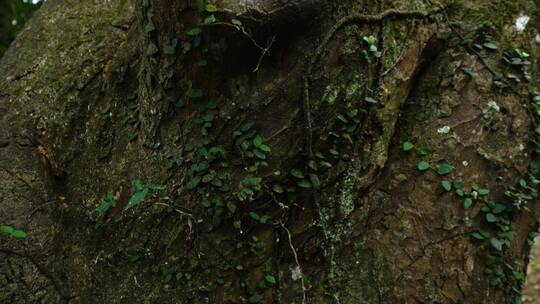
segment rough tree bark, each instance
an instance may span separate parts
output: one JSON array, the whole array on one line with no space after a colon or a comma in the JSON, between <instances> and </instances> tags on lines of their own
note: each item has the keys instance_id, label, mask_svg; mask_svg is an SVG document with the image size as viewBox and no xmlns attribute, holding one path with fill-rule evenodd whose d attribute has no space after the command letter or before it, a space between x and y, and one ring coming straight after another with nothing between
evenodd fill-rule
<instances>
[{"instance_id":1,"label":"rough tree bark","mask_svg":"<svg viewBox=\"0 0 540 304\"><path fill-rule=\"evenodd\" d=\"M202 8L201 1L171 0L48 0L26 27L0 63L0 223L29 233L26 239L15 238L6 233L0 235L0 303L513 303L518 295L529 248L530 232L536 230L536 163L534 90L538 85L536 36L539 24L536 1L421 1L224 0ZM521 11L533 17L523 32L516 31L514 24ZM420 149L407 151L407 140ZM431 165L425 172L421 160Z\"/></svg>"}]
</instances>

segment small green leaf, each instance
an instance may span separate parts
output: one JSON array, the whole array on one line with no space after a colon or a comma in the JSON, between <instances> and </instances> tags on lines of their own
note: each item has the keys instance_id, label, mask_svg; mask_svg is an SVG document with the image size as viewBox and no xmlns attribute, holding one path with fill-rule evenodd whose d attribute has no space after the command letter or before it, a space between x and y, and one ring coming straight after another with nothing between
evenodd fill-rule
<instances>
[{"instance_id":1,"label":"small green leaf","mask_svg":"<svg viewBox=\"0 0 540 304\"><path fill-rule=\"evenodd\" d=\"M484 43L483 46L484 47L487 49L492 50L496 50L498 49L498 45L492 42L486 42L488 43Z\"/></svg>"},{"instance_id":2,"label":"small green leaf","mask_svg":"<svg viewBox=\"0 0 540 304\"><path fill-rule=\"evenodd\" d=\"M214 15L209 15L211 16L206 17L204 21L205 24L211 24L216 22L217 21Z\"/></svg>"},{"instance_id":3,"label":"small green leaf","mask_svg":"<svg viewBox=\"0 0 540 304\"><path fill-rule=\"evenodd\" d=\"M516 49L513 51L515 51L517 55L523 59L527 58L531 55L526 52L520 49Z\"/></svg>"},{"instance_id":4,"label":"small green leaf","mask_svg":"<svg viewBox=\"0 0 540 304\"><path fill-rule=\"evenodd\" d=\"M167 274L164 278L164 282L166 283L170 282L170 281L172 278L172 274L168 273L170 274Z\"/></svg>"},{"instance_id":5,"label":"small green leaf","mask_svg":"<svg viewBox=\"0 0 540 304\"><path fill-rule=\"evenodd\" d=\"M491 213L487 213L486 216L486 220L491 223L495 222L497 221L497 217L493 214Z\"/></svg>"},{"instance_id":6,"label":"small green leaf","mask_svg":"<svg viewBox=\"0 0 540 304\"><path fill-rule=\"evenodd\" d=\"M412 150L414 148L414 144L409 141L407 141L403 143L402 148L403 146L403 151L407 151L405 152Z\"/></svg>"},{"instance_id":7,"label":"small green leaf","mask_svg":"<svg viewBox=\"0 0 540 304\"><path fill-rule=\"evenodd\" d=\"M318 171L317 163L313 160L310 160L308 163L308 167L314 171Z\"/></svg>"},{"instance_id":8,"label":"small green leaf","mask_svg":"<svg viewBox=\"0 0 540 304\"><path fill-rule=\"evenodd\" d=\"M12 236L16 238L25 238L27 237L27 233L25 231L19 230L14 230L13 233L11 233Z\"/></svg>"},{"instance_id":9,"label":"small green leaf","mask_svg":"<svg viewBox=\"0 0 540 304\"><path fill-rule=\"evenodd\" d=\"M154 31L155 30L155 26L153 22L151 21L149 21L145 27L145 29L146 33L150 33Z\"/></svg>"},{"instance_id":10,"label":"small green leaf","mask_svg":"<svg viewBox=\"0 0 540 304\"><path fill-rule=\"evenodd\" d=\"M266 159L266 155L262 152L258 150L254 150L253 152L256 157L260 159Z\"/></svg>"},{"instance_id":11,"label":"small green leaf","mask_svg":"<svg viewBox=\"0 0 540 304\"><path fill-rule=\"evenodd\" d=\"M273 285L276 284L276 280L274 276L270 275L269 275L265 276L266 283L267 282Z\"/></svg>"},{"instance_id":12,"label":"small green leaf","mask_svg":"<svg viewBox=\"0 0 540 304\"><path fill-rule=\"evenodd\" d=\"M214 176L211 174L207 174L203 176L202 181L204 183L208 183L214 179Z\"/></svg>"},{"instance_id":13,"label":"small green leaf","mask_svg":"<svg viewBox=\"0 0 540 304\"><path fill-rule=\"evenodd\" d=\"M261 144L258 148L263 151L269 153L267 152L271 152L271 147L267 146L269 145Z\"/></svg>"},{"instance_id":14,"label":"small green leaf","mask_svg":"<svg viewBox=\"0 0 540 304\"><path fill-rule=\"evenodd\" d=\"M496 238L491 238L490 241L491 246L497 250L500 251L502 251L503 242Z\"/></svg>"},{"instance_id":15,"label":"small green leaf","mask_svg":"<svg viewBox=\"0 0 540 304\"><path fill-rule=\"evenodd\" d=\"M364 35L363 40L366 42L370 45L373 45L377 43L377 38L375 36L371 35L369 36L365 36Z\"/></svg>"},{"instance_id":16,"label":"small green leaf","mask_svg":"<svg viewBox=\"0 0 540 304\"><path fill-rule=\"evenodd\" d=\"M485 239L484 235L483 235L479 232L474 232L470 235L474 238L479 240L483 240Z\"/></svg>"},{"instance_id":17,"label":"small green leaf","mask_svg":"<svg viewBox=\"0 0 540 304\"><path fill-rule=\"evenodd\" d=\"M506 239L510 241L510 242L514 240L515 238L515 233L513 231L509 231L508 233L507 231L506 238Z\"/></svg>"},{"instance_id":18,"label":"small green leaf","mask_svg":"<svg viewBox=\"0 0 540 304\"><path fill-rule=\"evenodd\" d=\"M254 304L259 303L264 299L262 295L258 294L255 294L249 298L249 302L250 304Z\"/></svg>"},{"instance_id":19,"label":"small green leaf","mask_svg":"<svg viewBox=\"0 0 540 304\"><path fill-rule=\"evenodd\" d=\"M273 191L280 194L284 193L284 189L281 185L277 184L273 185Z\"/></svg>"},{"instance_id":20,"label":"small green leaf","mask_svg":"<svg viewBox=\"0 0 540 304\"><path fill-rule=\"evenodd\" d=\"M506 210L506 206L502 204L498 203L496 203L491 206L491 210L493 214L499 214Z\"/></svg>"},{"instance_id":21,"label":"small green leaf","mask_svg":"<svg viewBox=\"0 0 540 304\"><path fill-rule=\"evenodd\" d=\"M175 53L175 46L170 45L166 46L164 49L163 48L164 54L169 55L174 55Z\"/></svg>"},{"instance_id":22,"label":"small green leaf","mask_svg":"<svg viewBox=\"0 0 540 304\"><path fill-rule=\"evenodd\" d=\"M378 101L375 99L371 97L365 97L365 101L369 103L376 104Z\"/></svg>"},{"instance_id":23,"label":"small green leaf","mask_svg":"<svg viewBox=\"0 0 540 304\"><path fill-rule=\"evenodd\" d=\"M299 183L297 183L299 187L308 189L313 187L312 186L312 184L307 180L303 179L299 181L297 182Z\"/></svg>"},{"instance_id":24,"label":"small green leaf","mask_svg":"<svg viewBox=\"0 0 540 304\"><path fill-rule=\"evenodd\" d=\"M108 105L101 110L101 114L102 116L106 116L110 113L111 109L110 105Z\"/></svg>"},{"instance_id":25,"label":"small green leaf","mask_svg":"<svg viewBox=\"0 0 540 304\"><path fill-rule=\"evenodd\" d=\"M107 201L103 203L97 208L97 210L98 212L103 215L106 214L109 209L114 206L111 201Z\"/></svg>"},{"instance_id":26,"label":"small green leaf","mask_svg":"<svg viewBox=\"0 0 540 304\"><path fill-rule=\"evenodd\" d=\"M423 171L425 171L429 169L430 167L429 163L425 162L426 161L422 161L417 164L417 166L418 170Z\"/></svg>"},{"instance_id":27,"label":"small green leaf","mask_svg":"<svg viewBox=\"0 0 540 304\"><path fill-rule=\"evenodd\" d=\"M230 201L227 203L227 207L230 212L230 213L234 214L237 210L237 206L235 202L231 201Z\"/></svg>"},{"instance_id":28,"label":"small green leaf","mask_svg":"<svg viewBox=\"0 0 540 304\"><path fill-rule=\"evenodd\" d=\"M249 214L251 218L258 222L258 220L259 222L261 218L260 215L254 212L250 212Z\"/></svg>"},{"instance_id":29,"label":"small green leaf","mask_svg":"<svg viewBox=\"0 0 540 304\"><path fill-rule=\"evenodd\" d=\"M266 215L262 215L264 216L261 216L259 222L262 224L268 223L267 222L270 218L270 216Z\"/></svg>"},{"instance_id":30,"label":"small green leaf","mask_svg":"<svg viewBox=\"0 0 540 304\"><path fill-rule=\"evenodd\" d=\"M465 198L463 202L463 207L466 209L470 208L472 206L473 202L474 201L470 198Z\"/></svg>"},{"instance_id":31,"label":"small green leaf","mask_svg":"<svg viewBox=\"0 0 540 304\"><path fill-rule=\"evenodd\" d=\"M243 150L245 150L249 149L250 145L250 142L248 141L243 141L240 145Z\"/></svg>"},{"instance_id":32,"label":"small green leaf","mask_svg":"<svg viewBox=\"0 0 540 304\"><path fill-rule=\"evenodd\" d=\"M485 189L481 188L483 189L478 189L478 195L483 196L488 195L490 191L489 189Z\"/></svg>"},{"instance_id":33,"label":"small green leaf","mask_svg":"<svg viewBox=\"0 0 540 304\"><path fill-rule=\"evenodd\" d=\"M292 169L290 172L291 175L299 179L301 179L305 178L304 174L300 170L296 169Z\"/></svg>"},{"instance_id":34,"label":"small green leaf","mask_svg":"<svg viewBox=\"0 0 540 304\"><path fill-rule=\"evenodd\" d=\"M521 281L525 281L525 273L521 272L513 272L513 275L516 280Z\"/></svg>"},{"instance_id":35,"label":"small green leaf","mask_svg":"<svg viewBox=\"0 0 540 304\"><path fill-rule=\"evenodd\" d=\"M331 168L333 167L331 163L326 161L321 161L320 164L323 167L327 168Z\"/></svg>"},{"instance_id":36,"label":"small green leaf","mask_svg":"<svg viewBox=\"0 0 540 304\"><path fill-rule=\"evenodd\" d=\"M192 36L197 36L201 34L202 33L202 29L200 27L196 27L191 29L187 32L187 35Z\"/></svg>"},{"instance_id":37,"label":"small green leaf","mask_svg":"<svg viewBox=\"0 0 540 304\"><path fill-rule=\"evenodd\" d=\"M5 226L0 226L0 231L1 231L7 234L12 234L15 230L14 228L10 226L4 225Z\"/></svg>"},{"instance_id":38,"label":"small green leaf","mask_svg":"<svg viewBox=\"0 0 540 304\"><path fill-rule=\"evenodd\" d=\"M321 184L319 179L317 175L315 174L309 174L310 181L313 187L313 188L317 189L319 188Z\"/></svg>"},{"instance_id":39,"label":"small green leaf","mask_svg":"<svg viewBox=\"0 0 540 304\"><path fill-rule=\"evenodd\" d=\"M451 173L454 169L454 167L452 165L448 164L445 164L437 166L436 171L439 175L445 175Z\"/></svg>"},{"instance_id":40,"label":"small green leaf","mask_svg":"<svg viewBox=\"0 0 540 304\"><path fill-rule=\"evenodd\" d=\"M420 147L416 149L416 152L418 156L425 156L429 155L430 151L427 147Z\"/></svg>"},{"instance_id":41,"label":"small green leaf","mask_svg":"<svg viewBox=\"0 0 540 304\"><path fill-rule=\"evenodd\" d=\"M464 184L463 185L463 181L459 179L457 179L453 181L453 185L455 189L462 189Z\"/></svg>"},{"instance_id":42,"label":"small green leaf","mask_svg":"<svg viewBox=\"0 0 540 304\"><path fill-rule=\"evenodd\" d=\"M151 43L150 42L147 48L147 55L151 56L157 53L158 51L158 49L156 45L157 44Z\"/></svg>"},{"instance_id":43,"label":"small green leaf","mask_svg":"<svg viewBox=\"0 0 540 304\"><path fill-rule=\"evenodd\" d=\"M255 135L257 136L253 139L253 143L255 147L259 147L263 144L263 140L261 136L259 135Z\"/></svg>"},{"instance_id":44,"label":"small green leaf","mask_svg":"<svg viewBox=\"0 0 540 304\"><path fill-rule=\"evenodd\" d=\"M452 186L451 182L447 180L443 180L441 183L442 187L447 191L451 191L452 187Z\"/></svg>"},{"instance_id":45,"label":"small green leaf","mask_svg":"<svg viewBox=\"0 0 540 304\"><path fill-rule=\"evenodd\" d=\"M134 188L138 191L140 191L144 189L144 188L141 181L139 180L135 180L133 183Z\"/></svg>"},{"instance_id":46,"label":"small green leaf","mask_svg":"<svg viewBox=\"0 0 540 304\"><path fill-rule=\"evenodd\" d=\"M189 88L186 93L187 96L191 98L200 98L204 95L202 91L203 90L193 88Z\"/></svg>"},{"instance_id":47,"label":"small green leaf","mask_svg":"<svg viewBox=\"0 0 540 304\"><path fill-rule=\"evenodd\" d=\"M241 126L240 131L245 133L246 132L248 131L253 127L254 123L252 122L247 122L245 123Z\"/></svg>"},{"instance_id":48,"label":"small green leaf","mask_svg":"<svg viewBox=\"0 0 540 304\"><path fill-rule=\"evenodd\" d=\"M144 199L150 190L147 188L142 189L144 190L138 191L130 198L130 199L127 205L124 210L127 210L135 206L144 200Z\"/></svg>"},{"instance_id":49,"label":"small green leaf","mask_svg":"<svg viewBox=\"0 0 540 304\"><path fill-rule=\"evenodd\" d=\"M210 13L217 12L217 7L215 5L211 4L207 4L206 7L206 11Z\"/></svg>"},{"instance_id":50,"label":"small green leaf","mask_svg":"<svg viewBox=\"0 0 540 304\"><path fill-rule=\"evenodd\" d=\"M231 19L231 23L237 26L242 26L242 22L240 20L236 19Z\"/></svg>"},{"instance_id":51,"label":"small green leaf","mask_svg":"<svg viewBox=\"0 0 540 304\"><path fill-rule=\"evenodd\" d=\"M463 72L472 78L474 78L478 76L478 73L474 72L471 68L465 67L463 67L462 70Z\"/></svg>"},{"instance_id":52,"label":"small green leaf","mask_svg":"<svg viewBox=\"0 0 540 304\"><path fill-rule=\"evenodd\" d=\"M225 149L221 146L215 146L211 147L208 151L208 153L213 154L223 154L225 153Z\"/></svg>"},{"instance_id":53,"label":"small green leaf","mask_svg":"<svg viewBox=\"0 0 540 304\"><path fill-rule=\"evenodd\" d=\"M203 0L197 0L197 9L199 13L203 13L205 9L205 1Z\"/></svg>"},{"instance_id":54,"label":"small green leaf","mask_svg":"<svg viewBox=\"0 0 540 304\"><path fill-rule=\"evenodd\" d=\"M188 182L186 186L190 190L195 188L199 185L201 181L201 177L200 176L196 176Z\"/></svg>"},{"instance_id":55,"label":"small green leaf","mask_svg":"<svg viewBox=\"0 0 540 304\"><path fill-rule=\"evenodd\" d=\"M337 119L346 124L348 123L348 121L343 115L339 115L338 114Z\"/></svg>"}]
</instances>

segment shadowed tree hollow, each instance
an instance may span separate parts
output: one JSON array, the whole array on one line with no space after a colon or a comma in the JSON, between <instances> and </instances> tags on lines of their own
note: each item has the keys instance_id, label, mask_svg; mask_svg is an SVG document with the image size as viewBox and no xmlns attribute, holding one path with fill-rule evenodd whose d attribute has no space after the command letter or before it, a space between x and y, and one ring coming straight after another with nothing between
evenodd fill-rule
<instances>
[{"instance_id":1,"label":"shadowed tree hollow","mask_svg":"<svg viewBox=\"0 0 540 304\"><path fill-rule=\"evenodd\" d=\"M0 303L514 303L518 304L530 245L537 227L540 131L536 126L540 115L537 1L321 0L206 1L202 0L48 0L27 24L0 62Z\"/></svg>"}]
</instances>

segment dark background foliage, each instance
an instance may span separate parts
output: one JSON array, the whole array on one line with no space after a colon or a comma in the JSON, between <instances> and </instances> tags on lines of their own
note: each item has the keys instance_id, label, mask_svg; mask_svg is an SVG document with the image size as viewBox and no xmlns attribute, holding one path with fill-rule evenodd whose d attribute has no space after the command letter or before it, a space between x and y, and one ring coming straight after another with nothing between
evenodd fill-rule
<instances>
[{"instance_id":1,"label":"dark background foliage","mask_svg":"<svg viewBox=\"0 0 540 304\"><path fill-rule=\"evenodd\" d=\"M18 32L23 26L26 21L30 18L37 8L41 6L41 1L23 0L0 0L0 57L2 56L16 36Z\"/></svg>"}]
</instances>

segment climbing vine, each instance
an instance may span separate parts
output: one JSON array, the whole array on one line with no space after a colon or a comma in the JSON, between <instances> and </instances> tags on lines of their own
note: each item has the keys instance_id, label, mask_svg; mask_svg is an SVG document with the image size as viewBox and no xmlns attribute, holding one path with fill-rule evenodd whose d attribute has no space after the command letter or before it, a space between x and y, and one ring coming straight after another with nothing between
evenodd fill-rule
<instances>
[{"instance_id":1,"label":"climbing vine","mask_svg":"<svg viewBox=\"0 0 540 304\"><path fill-rule=\"evenodd\" d=\"M498 50L499 46L490 33L490 27L486 25L481 27L473 38L460 36L463 48L479 58L483 64L491 73L493 77L492 85L494 90L501 93L505 91L513 92L524 99L532 120L534 129L533 136L530 140L533 147L532 160L527 174L519 178L516 185L506 186L502 191L482 187L471 181L464 181L459 178L449 178L456 167L447 163L432 165L426 160L420 160L417 164L417 169L422 172L432 169L441 177L440 186L447 192L453 192L461 200L463 209L468 210L479 204L482 217L480 228L470 232L471 239L479 243L487 243L489 247L485 257L485 265L484 272L491 286L515 294L514 304L521 304L521 290L525 281L525 273L513 261L507 250L516 237L515 233L512 229L512 223L517 216L526 209L528 204L538 198L538 186L540 182L540 133L537 129L540 121L540 96L529 87L529 96L524 96L514 87L519 84L527 85L533 80L529 71L531 63L529 54L522 49L517 48L503 52L502 61L505 66L505 72L499 72L490 67L483 58L482 51L491 52ZM426 158L431 152L429 148L422 146L415 148L415 144L409 140L402 144L403 151L407 153L414 150L419 158ZM478 77L478 73L468 67L464 67L460 70L472 79ZM492 99L488 104L488 111L500 112L500 106ZM504 192L505 199L497 201L491 194ZM451 131L450 127L444 127L438 130L440 134L446 134ZM485 111L484 116L490 114Z\"/></svg>"},{"instance_id":2,"label":"climbing vine","mask_svg":"<svg viewBox=\"0 0 540 304\"><path fill-rule=\"evenodd\" d=\"M306 134L304 155L297 157L284 171L275 171L270 174L273 148L268 139L264 137L256 120L244 119L232 128L223 127L227 119L220 114L220 105L203 84L191 79L182 87L183 95L172 105L175 110L182 110L193 129L188 142L170 155L168 169L172 172L185 169L187 178L177 191L183 195L188 195L200 204L194 210L199 225L210 231L229 224L242 236L249 226L273 225L283 230L301 278L303 302L306 303L307 278L303 271L287 225L290 211L312 202L315 210L315 226L319 228L323 237L322 248L330 269L328 279L332 281L334 260L337 250L335 246L344 234L339 232L328 209L335 207L320 205L320 191L335 185L336 176L356 174L347 168L351 164L359 171L374 172L381 169L372 161L381 148L366 152L354 150L358 142L372 143L374 136L382 138L372 146L387 145L392 134L368 134L380 125L372 110L380 103L378 82L373 81L361 100L336 106L328 124L322 128L314 130L312 112L318 106L311 103L314 68L336 33L349 25L380 24L389 19L430 19L443 9L428 12L418 11L406 12L390 10L377 15L352 15L338 21L324 37L320 46L307 64L303 81L303 95L302 102ZM432 170L441 177L440 186L447 192L454 192L466 210L480 204L483 215L483 228L471 232L471 238L489 244L490 251L486 258L485 272L492 286L503 288L510 282L519 302L519 292L525 276L505 255L505 250L516 237L511 229L512 221L528 201L537 197L536 186L538 186L540 139L535 131L536 150L529 174L520 179L518 185L508 187L505 191L507 200L503 202L492 202L490 195L493 191L468 181L451 178L455 168L451 163L430 164L427 159L431 152L429 148L408 141L402 144L405 152L414 151L420 159L416 166L422 172ZM238 19L219 20L217 6L198 0L197 9L202 18L201 24L190 28L180 37L170 39L161 52L167 56L176 54L178 45L182 46L183 54L196 53L203 57L195 64L194 69L208 66L203 36L207 28L220 27L233 30L248 38L261 53L254 70L258 70L263 60L276 40L276 36L269 37L265 46L257 42ZM511 66L512 73L493 73L493 86L501 90L531 80L529 54L521 49L514 49L504 53L504 62ZM260 267L265 277L255 284L243 283L250 304L263 302L265 292L279 286L279 276L269 263ZM383 37L369 34L363 36L360 53L367 66L380 64L384 60ZM165 190L160 184L145 186L138 180L132 184L135 190L121 210L126 211L142 202L151 190ZM474 53L496 51L499 47L492 35L483 32L481 36L464 42L466 49L475 49ZM177 263L161 265L160 270L164 283L170 284L183 278L182 267ZM155 36L156 29L149 14L145 30L149 37L146 56L158 56L160 52ZM132 140L136 139L140 124L138 119L139 107L133 104L122 111L122 118L136 130ZM109 219L121 196L110 193L97 209L104 219ZM259 238L253 237L244 241L254 255L268 245ZM376 175L366 174L360 185L351 185L352 179L345 178L343 188L364 188L370 185ZM533 95L530 106L536 125L540 116L540 95ZM322 101L335 100L339 96L328 86L322 96ZM258 202L269 201L279 207L279 212L269 212ZM461 71L472 79L479 76L472 68L463 67ZM339 206L340 216L346 217L355 206ZM245 270L241 264L233 267L245 277ZM108 116L111 108L104 108L101 113L105 120ZM221 140L223 136L234 139L233 143ZM449 129L442 129L440 133L448 133ZM498 108L493 102L491 108Z\"/></svg>"}]
</instances>

